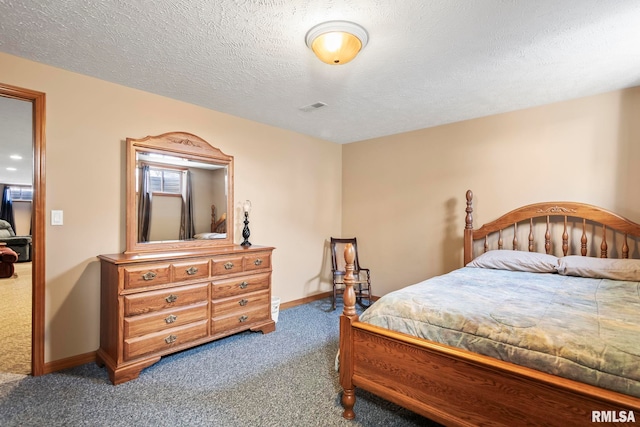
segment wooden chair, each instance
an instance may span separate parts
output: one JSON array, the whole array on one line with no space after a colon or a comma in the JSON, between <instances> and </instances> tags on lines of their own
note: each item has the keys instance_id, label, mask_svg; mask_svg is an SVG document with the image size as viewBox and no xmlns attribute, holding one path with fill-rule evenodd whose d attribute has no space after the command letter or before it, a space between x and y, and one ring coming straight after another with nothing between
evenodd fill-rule
<instances>
[{"instance_id":1,"label":"wooden chair","mask_svg":"<svg viewBox=\"0 0 640 427\"><path fill-rule=\"evenodd\" d=\"M366 309L371 303L371 294L370 271L368 268L364 268L360 266L358 257L357 242L357 238L335 238L331 237L331 244L332 267L333 283L333 289L332 308L336 310L336 303L338 296L344 294L344 277L346 273L344 255L344 251L345 247L348 243L352 243L355 254L355 259L354 263L355 267L354 274L356 281L354 285L354 289L356 294L356 302ZM367 304L363 304L363 298L367 300Z\"/></svg>"}]
</instances>

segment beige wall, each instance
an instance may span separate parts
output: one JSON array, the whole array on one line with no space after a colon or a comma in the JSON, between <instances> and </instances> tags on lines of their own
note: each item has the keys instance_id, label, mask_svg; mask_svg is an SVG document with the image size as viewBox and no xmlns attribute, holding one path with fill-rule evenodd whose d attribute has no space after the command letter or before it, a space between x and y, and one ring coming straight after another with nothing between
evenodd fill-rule
<instances>
[{"instance_id":1,"label":"beige wall","mask_svg":"<svg viewBox=\"0 0 640 427\"><path fill-rule=\"evenodd\" d=\"M477 225L515 207L540 200L575 200L601 205L640 222L640 199L637 193L640 171L635 166L640 160L640 92L639 88L392 136L342 146L10 56L0 53L0 82L39 91L47 94L46 143L46 217L52 209L64 209L65 226L46 227L46 327L45 362L94 351L99 347L99 273L98 254L123 252L125 244L124 139L181 130L194 133L235 157L235 242L241 241L240 205L246 199L252 200L251 242L275 246L273 290L285 302L329 290L326 240L330 236L358 236L363 265L372 268L374 294L379 295L460 266L465 190L474 190Z\"/></svg>"},{"instance_id":2,"label":"beige wall","mask_svg":"<svg viewBox=\"0 0 640 427\"><path fill-rule=\"evenodd\" d=\"M150 217L149 238L150 241L179 240L182 203L182 198L174 196L158 195L154 195Z\"/></svg>"},{"instance_id":3,"label":"beige wall","mask_svg":"<svg viewBox=\"0 0 640 427\"><path fill-rule=\"evenodd\" d=\"M466 189L474 191L475 224L479 226L514 208L539 201L560 200L580 201L605 207L640 223L640 167L640 87L581 99L345 145L343 149L343 236L358 236L361 265L372 268L373 294L380 295L461 266Z\"/></svg>"},{"instance_id":4,"label":"beige wall","mask_svg":"<svg viewBox=\"0 0 640 427\"><path fill-rule=\"evenodd\" d=\"M52 361L96 350L99 346L99 265L96 255L122 252L125 248L125 159L124 140L128 137L138 138L173 131L184 131L196 134L235 158L235 196L237 213L243 200L250 199L253 205L251 216L251 240L253 244L276 246L273 261L273 292L285 302L330 289L328 283L320 283L319 276L327 236L341 232L341 146L306 136L253 122L166 98L6 55L0 53L0 82L46 93L46 218L54 208L64 210L64 226L46 226L46 321L45 362ZM236 217L236 242L241 240L241 219Z\"/></svg>"}]
</instances>

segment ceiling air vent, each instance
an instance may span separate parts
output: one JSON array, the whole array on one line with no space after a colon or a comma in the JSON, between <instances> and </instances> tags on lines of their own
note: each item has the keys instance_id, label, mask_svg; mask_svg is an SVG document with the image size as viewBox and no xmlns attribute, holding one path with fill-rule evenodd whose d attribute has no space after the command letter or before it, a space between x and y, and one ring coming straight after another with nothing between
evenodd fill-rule
<instances>
[{"instance_id":1,"label":"ceiling air vent","mask_svg":"<svg viewBox=\"0 0 640 427\"><path fill-rule=\"evenodd\" d=\"M301 107L298 109L304 112L310 112L326 106L328 104L321 102L316 102L316 103Z\"/></svg>"}]
</instances>

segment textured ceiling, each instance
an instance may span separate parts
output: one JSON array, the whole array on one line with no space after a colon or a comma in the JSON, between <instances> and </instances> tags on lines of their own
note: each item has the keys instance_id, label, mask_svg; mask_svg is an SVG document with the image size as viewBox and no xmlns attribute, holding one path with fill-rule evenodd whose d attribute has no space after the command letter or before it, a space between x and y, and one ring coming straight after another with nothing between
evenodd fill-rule
<instances>
[{"instance_id":1,"label":"textured ceiling","mask_svg":"<svg viewBox=\"0 0 640 427\"><path fill-rule=\"evenodd\" d=\"M353 1L237 0L0 0L0 51L91 76L338 143L347 143L640 85L640 0L430 0L357 0ZM367 28L370 42L355 60L342 66L330 66L319 61L305 45L305 32L320 22L336 19L354 21ZM318 102L328 106L307 113L299 108Z\"/></svg>"}]
</instances>

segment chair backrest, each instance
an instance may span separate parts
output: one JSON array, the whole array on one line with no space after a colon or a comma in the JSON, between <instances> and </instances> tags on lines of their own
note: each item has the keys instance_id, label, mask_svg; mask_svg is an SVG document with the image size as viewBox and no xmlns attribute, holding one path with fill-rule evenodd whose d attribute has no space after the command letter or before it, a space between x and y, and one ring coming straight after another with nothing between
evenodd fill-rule
<instances>
[{"instance_id":1,"label":"chair backrest","mask_svg":"<svg viewBox=\"0 0 640 427\"><path fill-rule=\"evenodd\" d=\"M11 226L10 223L4 220L0 220L0 237L14 237L16 236L14 231Z\"/></svg>"},{"instance_id":2,"label":"chair backrest","mask_svg":"<svg viewBox=\"0 0 640 427\"><path fill-rule=\"evenodd\" d=\"M357 242L357 238L333 238L332 236L331 242L332 268L333 272L345 272L346 266L344 258L344 250L347 244L350 243L353 245L355 256L354 265L356 271L360 269L358 258Z\"/></svg>"}]
</instances>

